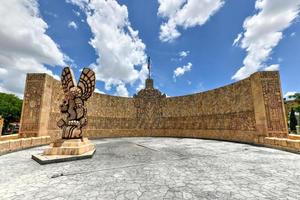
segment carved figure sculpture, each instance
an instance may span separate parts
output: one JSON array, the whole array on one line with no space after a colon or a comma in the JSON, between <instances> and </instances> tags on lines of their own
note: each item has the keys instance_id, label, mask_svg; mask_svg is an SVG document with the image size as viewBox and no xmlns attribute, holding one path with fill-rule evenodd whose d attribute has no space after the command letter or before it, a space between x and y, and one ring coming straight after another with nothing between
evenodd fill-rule
<instances>
[{"instance_id":1,"label":"carved figure sculpture","mask_svg":"<svg viewBox=\"0 0 300 200\"><path fill-rule=\"evenodd\" d=\"M82 138L82 128L87 125L87 120L86 116L87 112L87 109L84 104L87 100L92 94L95 88L95 73L91 69L87 68L83 69L79 80L77 86L72 72L69 67L65 67L62 72L61 79L62 86L65 96L65 98L63 102L60 106L61 113L65 114L64 117L57 122L58 127L62 129L62 139L75 139Z\"/></svg>"}]
</instances>

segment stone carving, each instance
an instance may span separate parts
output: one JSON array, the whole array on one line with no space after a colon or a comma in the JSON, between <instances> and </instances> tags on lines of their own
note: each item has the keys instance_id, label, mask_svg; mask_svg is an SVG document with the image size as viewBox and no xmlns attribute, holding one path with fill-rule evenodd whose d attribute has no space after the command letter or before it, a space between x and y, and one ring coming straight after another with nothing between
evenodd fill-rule
<instances>
[{"instance_id":1,"label":"stone carving","mask_svg":"<svg viewBox=\"0 0 300 200\"><path fill-rule=\"evenodd\" d=\"M284 119L283 121L284 115L282 97L280 86L278 83L279 81L279 77L278 73L274 73L271 72L267 73L262 73L262 84L264 100L266 111L268 130L272 132L276 132L278 133L271 133L274 135L278 134L281 135L278 132L286 132L286 127Z\"/></svg>"},{"instance_id":2,"label":"stone carving","mask_svg":"<svg viewBox=\"0 0 300 200\"><path fill-rule=\"evenodd\" d=\"M76 85L72 71L69 67L64 67L61 77L61 82L62 86L65 96L65 98L63 102L60 106L61 113L65 114L65 116L57 122L58 127L62 128L62 139L75 139L82 138L82 128L87 125L87 120L86 116L87 112L87 109L84 104L87 99L91 96L95 88L95 74L92 70L88 68L84 68L81 74L78 84Z\"/></svg>"},{"instance_id":3,"label":"stone carving","mask_svg":"<svg viewBox=\"0 0 300 200\"><path fill-rule=\"evenodd\" d=\"M153 80L148 78L146 81L146 88L141 90L136 94L138 95L134 95L134 104L137 110L136 112L137 124L137 128L150 128L154 129L158 127L160 123L162 116L162 107L164 103L164 99L166 98L166 95L161 93L159 90L153 88Z\"/></svg>"},{"instance_id":4,"label":"stone carving","mask_svg":"<svg viewBox=\"0 0 300 200\"><path fill-rule=\"evenodd\" d=\"M252 133L258 135L256 114L255 110L259 109L258 105L254 103L254 99L264 99L261 103L265 105L264 124L268 125L266 131L277 136L286 134L284 112L280 88L279 72L258 72L259 76L254 75L246 79L230 85L213 90L201 93L176 97L167 97L162 93L153 87L153 80L148 77L146 81L146 87L137 93L134 98L118 97L105 94L94 94L85 105L89 111L88 115L89 123L86 127L83 135L87 137L113 137L121 135L132 136L147 135L156 134L162 136L164 135L191 134L211 132L211 133L218 134L222 137L229 132L233 134L244 134L245 137L252 137ZM52 96L46 98L51 106L49 121L47 128L49 135L53 138L58 139L61 131L56 124L61 115L59 108L59 104L64 98L65 94L60 82L51 78L51 82ZM30 115L31 108L29 102L36 98L35 94L31 89L34 81L40 83L39 77L31 77L27 81L27 87L25 95L25 112L22 113L23 117L22 126L29 129L29 125L23 122L35 122L34 117ZM253 82L258 83L261 92L257 93L253 93ZM39 107L39 100L34 106ZM30 98L26 98L27 94L30 94ZM29 130L25 133L30 133Z\"/></svg>"},{"instance_id":5,"label":"stone carving","mask_svg":"<svg viewBox=\"0 0 300 200\"><path fill-rule=\"evenodd\" d=\"M33 137L37 136L38 126L39 128L40 115L41 103L42 99L42 95L44 91L43 84L45 79L45 75L41 74L30 74L27 76L26 91L27 91L24 96L24 102L22 114L24 117L23 116L21 120L20 135L22 137Z\"/></svg>"}]
</instances>

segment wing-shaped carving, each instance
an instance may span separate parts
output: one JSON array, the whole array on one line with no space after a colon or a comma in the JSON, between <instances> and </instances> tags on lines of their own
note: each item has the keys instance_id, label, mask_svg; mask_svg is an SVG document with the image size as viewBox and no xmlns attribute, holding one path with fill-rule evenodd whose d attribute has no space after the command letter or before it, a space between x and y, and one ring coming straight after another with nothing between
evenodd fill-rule
<instances>
[{"instance_id":1,"label":"wing-shaped carving","mask_svg":"<svg viewBox=\"0 0 300 200\"><path fill-rule=\"evenodd\" d=\"M67 94L69 93L67 92L69 92L71 88L76 86L76 84L73 73L70 69L69 67L65 67L62 72L61 77L61 81L64 93Z\"/></svg>"},{"instance_id":2,"label":"wing-shaped carving","mask_svg":"<svg viewBox=\"0 0 300 200\"><path fill-rule=\"evenodd\" d=\"M80 97L84 100L88 99L92 94L95 88L95 74L92 70L88 68L84 68L82 71L77 87L80 88L80 89L82 93L82 97Z\"/></svg>"}]
</instances>

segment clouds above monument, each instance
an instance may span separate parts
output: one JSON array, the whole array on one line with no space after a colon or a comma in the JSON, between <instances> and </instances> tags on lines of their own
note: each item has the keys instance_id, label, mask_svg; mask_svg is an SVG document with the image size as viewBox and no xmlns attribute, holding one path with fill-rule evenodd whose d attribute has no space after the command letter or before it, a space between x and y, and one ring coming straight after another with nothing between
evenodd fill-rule
<instances>
[{"instance_id":1,"label":"clouds above monument","mask_svg":"<svg viewBox=\"0 0 300 200\"><path fill-rule=\"evenodd\" d=\"M0 9L0 91L14 93L22 96L25 81L26 73L37 72L59 75L63 69L59 66L71 65L77 79L83 67L90 67L95 70L97 77L96 87L102 92L111 95L131 96L144 87L144 81L148 75L146 54L150 56L152 61L151 76L154 80L154 86L170 96L182 95L216 88L246 77L251 73L261 70L280 70L284 94L288 91L300 91L300 86L296 82L297 69L300 62L299 55L300 49L299 0L266 0L244 1L211 0L207 1L189 0L166 0L144 1L118 0L69 0L59 1L25 0L2 0ZM198 87L199 82L202 86Z\"/></svg>"},{"instance_id":2,"label":"clouds above monument","mask_svg":"<svg viewBox=\"0 0 300 200\"><path fill-rule=\"evenodd\" d=\"M4 92L15 93L21 97L23 92L26 74L27 73L34 72L47 73L51 75L54 75L52 71L45 66L45 64L52 66L61 65L59 66L65 65L65 61L67 58L56 43L45 33L48 27L47 23L40 17L38 7L37 1L33 0L7 0L5 1L1 1L0 12L0 78L0 91Z\"/></svg>"},{"instance_id":3,"label":"clouds above monument","mask_svg":"<svg viewBox=\"0 0 300 200\"><path fill-rule=\"evenodd\" d=\"M188 62L190 63L188 63L185 65L181 67L177 67L174 71L173 74L173 78L175 82L176 80L176 78L182 76L187 72L188 72L192 70L192 63Z\"/></svg>"},{"instance_id":4,"label":"clouds above monument","mask_svg":"<svg viewBox=\"0 0 300 200\"><path fill-rule=\"evenodd\" d=\"M300 4L300 0L256 0L255 6L257 13L249 17L245 20L243 25L244 31L238 35L233 44L236 45L238 44L242 49L246 50L247 54L243 61L243 66L233 75L232 79L236 80L240 80L245 78L257 71L262 69L269 70L279 70L279 64L273 64L269 67L266 63L271 56L273 50L278 44L283 37L283 31L289 27L293 22L299 14Z\"/></svg>"},{"instance_id":5,"label":"clouds above monument","mask_svg":"<svg viewBox=\"0 0 300 200\"><path fill-rule=\"evenodd\" d=\"M157 15L167 20L161 24L160 28L159 39L163 42L172 42L181 35L180 30L179 32L178 27L185 29L197 26L200 26L206 23L212 15L213 16L223 5L225 1L219 0L202 1L196 0L158 0L159 6Z\"/></svg>"},{"instance_id":6,"label":"clouds above monument","mask_svg":"<svg viewBox=\"0 0 300 200\"><path fill-rule=\"evenodd\" d=\"M144 81L139 77L143 77L144 70L141 70L141 65L145 63L146 58L145 51L146 46L139 37L139 32L132 27L128 17L128 11L126 5L121 5L116 1L96 0L88 2L84 0L71 0L69 1L79 6L87 15L87 22L93 35L89 42L96 52L98 57L95 63L90 65L95 71L97 75L97 80L105 81L105 89L110 90L112 86L116 87L116 95L127 96L129 95L125 84L133 84L139 80Z\"/></svg>"}]
</instances>

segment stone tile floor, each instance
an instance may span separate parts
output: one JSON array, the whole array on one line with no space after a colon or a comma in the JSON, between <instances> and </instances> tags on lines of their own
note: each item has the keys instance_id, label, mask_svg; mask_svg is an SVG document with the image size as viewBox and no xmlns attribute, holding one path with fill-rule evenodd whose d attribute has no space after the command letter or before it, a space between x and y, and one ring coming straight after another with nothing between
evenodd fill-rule
<instances>
[{"instance_id":1,"label":"stone tile floor","mask_svg":"<svg viewBox=\"0 0 300 200\"><path fill-rule=\"evenodd\" d=\"M121 138L92 140L96 145L97 152L92 159L45 165L40 165L31 159L31 155L39 153L46 147L40 147L12 153L0 156L0 200L10 199L94 199L121 200L169 199L273 199L300 199L300 155L278 150L235 143L196 139L160 138L148 138Z\"/></svg>"}]
</instances>

